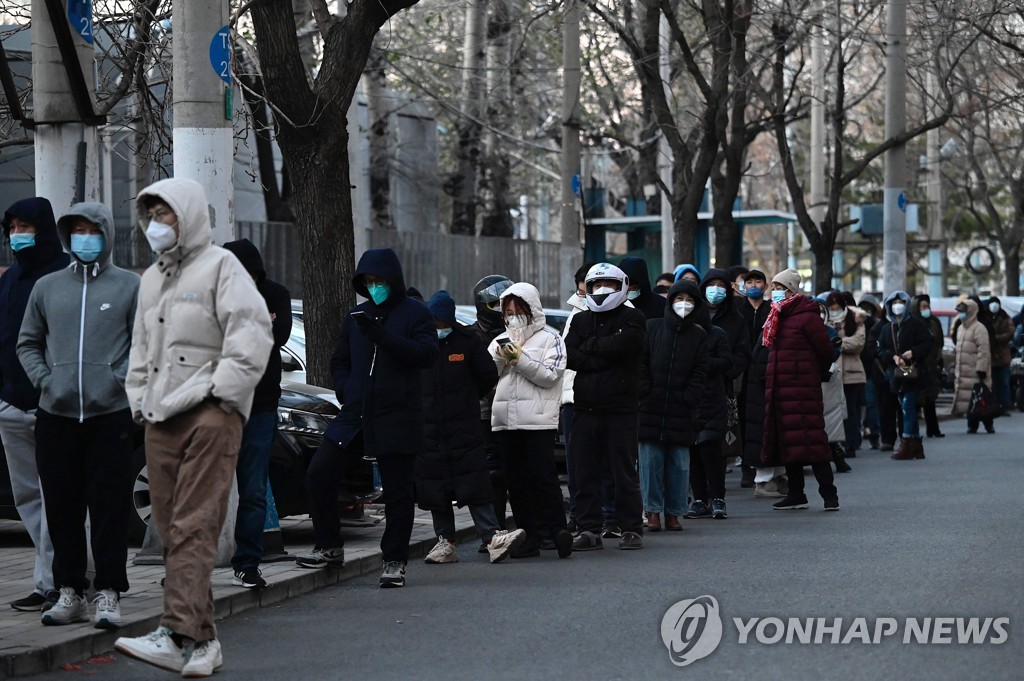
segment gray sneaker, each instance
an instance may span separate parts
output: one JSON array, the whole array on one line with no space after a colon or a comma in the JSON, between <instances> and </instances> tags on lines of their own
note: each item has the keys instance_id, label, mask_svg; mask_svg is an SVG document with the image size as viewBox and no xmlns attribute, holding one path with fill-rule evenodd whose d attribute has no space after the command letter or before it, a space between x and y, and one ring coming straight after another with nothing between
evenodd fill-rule
<instances>
[{"instance_id":1,"label":"gray sneaker","mask_svg":"<svg viewBox=\"0 0 1024 681\"><path fill-rule=\"evenodd\" d=\"M383 569L379 584L381 588L397 588L404 587L405 583L405 571L406 563L403 561L385 561L383 564Z\"/></svg>"},{"instance_id":2,"label":"gray sneaker","mask_svg":"<svg viewBox=\"0 0 1024 681\"><path fill-rule=\"evenodd\" d=\"M587 551L603 549L602 537L595 532L587 531L582 531L573 539L572 548L573 552L582 551Z\"/></svg>"},{"instance_id":3,"label":"gray sneaker","mask_svg":"<svg viewBox=\"0 0 1024 681\"><path fill-rule=\"evenodd\" d=\"M526 532L520 528L512 531L497 530L491 539L488 548L489 558L491 563L498 563L502 561L526 539Z\"/></svg>"},{"instance_id":4,"label":"gray sneaker","mask_svg":"<svg viewBox=\"0 0 1024 681\"><path fill-rule=\"evenodd\" d=\"M622 550L635 550L644 548L643 538L638 533L630 531L624 531L617 547Z\"/></svg>"},{"instance_id":5,"label":"gray sneaker","mask_svg":"<svg viewBox=\"0 0 1024 681\"><path fill-rule=\"evenodd\" d=\"M41 621L43 625L65 625L73 623L87 622L89 618L88 604L83 596L77 594L72 587L61 587L60 592L60 597L54 606L42 614Z\"/></svg>"},{"instance_id":6,"label":"gray sneaker","mask_svg":"<svg viewBox=\"0 0 1024 681\"><path fill-rule=\"evenodd\" d=\"M95 628L102 629L117 629L121 623L121 614L119 604L119 595L115 590L105 589L96 593L92 601L95 612L94 621Z\"/></svg>"},{"instance_id":7,"label":"gray sneaker","mask_svg":"<svg viewBox=\"0 0 1024 681\"><path fill-rule=\"evenodd\" d=\"M312 569L319 569L327 567L332 567L339 568L343 566L344 560L344 549L339 547L326 549L318 548L314 548L310 553L305 556L296 557L296 564L300 567Z\"/></svg>"}]
</instances>

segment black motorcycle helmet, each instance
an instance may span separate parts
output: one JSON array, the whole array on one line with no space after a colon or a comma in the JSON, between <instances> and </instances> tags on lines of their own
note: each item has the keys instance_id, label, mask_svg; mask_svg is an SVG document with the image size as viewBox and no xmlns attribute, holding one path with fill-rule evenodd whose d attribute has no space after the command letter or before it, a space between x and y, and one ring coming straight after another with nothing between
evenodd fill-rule
<instances>
[{"instance_id":1,"label":"black motorcycle helmet","mask_svg":"<svg viewBox=\"0 0 1024 681\"><path fill-rule=\"evenodd\" d=\"M503 317L500 306L500 295L513 284L513 281L502 275L488 275L478 281L473 290L473 296L477 314L477 321L481 328L490 333L499 333L504 331Z\"/></svg>"}]
</instances>

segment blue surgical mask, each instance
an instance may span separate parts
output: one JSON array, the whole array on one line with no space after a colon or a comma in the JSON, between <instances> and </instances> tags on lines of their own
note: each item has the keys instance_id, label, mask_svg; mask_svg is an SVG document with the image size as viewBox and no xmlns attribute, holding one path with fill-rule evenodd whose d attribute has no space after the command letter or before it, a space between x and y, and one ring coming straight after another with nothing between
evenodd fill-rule
<instances>
[{"instance_id":1,"label":"blue surgical mask","mask_svg":"<svg viewBox=\"0 0 1024 681\"><path fill-rule=\"evenodd\" d=\"M771 294L771 298L772 302L779 303L783 302L786 298L786 291L778 290L773 290Z\"/></svg>"},{"instance_id":2,"label":"blue surgical mask","mask_svg":"<svg viewBox=\"0 0 1024 681\"><path fill-rule=\"evenodd\" d=\"M70 249L82 262L90 263L96 260L103 251L105 244L105 237L101 234L71 234Z\"/></svg>"},{"instance_id":3,"label":"blue surgical mask","mask_svg":"<svg viewBox=\"0 0 1024 681\"><path fill-rule=\"evenodd\" d=\"M370 284L366 286L370 297L376 305L379 305L386 301L390 293L390 287L386 284Z\"/></svg>"},{"instance_id":4,"label":"blue surgical mask","mask_svg":"<svg viewBox=\"0 0 1024 681\"><path fill-rule=\"evenodd\" d=\"M445 339L452 331L452 328L441 328L436 330L438 339L441 340Z\"/></svg>"},{"instance_id":5,"label":"blue surgical mask","mask_svg":"<svg viewBox=\"0 0 1024 681\"><path fill-rule=\"evenodd\" d=\"M25 233L15 233L10 235L10 243L13 251L18 252L35 246L35 234Z\"/></svg>"},{"instance_id":6,"label":"blue surgical mask","mask_svg":"<svg viewBox=\"0 0 1024 681\"><path fill-rule=\"evenodd\" d=\"M627 294L627 299L631 301L637 299L641 294L641 290L630 290Z\"/></svg>"},{"instance_id":7,"label":"blue surgical mask","mask_svg":"<svg viewBox=\"0 0 1024 681\"><path fill-rule=\"evenodd\" d=\"M758 300L763 299L763 295L764 291L763 288L755 287L749 287L744 289L744 291L748 298Z\"/></svg>"},{"instance_id":8,"label":"blue surgical mask","mask_svg":"<svg viewBox=\"0 0 1024 681\"><path fill-rule=\"evenodd\" d=\"M711 305L720 305L726 298L726 292L725 288L718 286L707 286L705 294L706 298Z\"/></svg>"},{"instance_id":9,"label":"blue surgical mask","mask_svg":"<svg viewBox=\"0 0 1024 681\"><path fill-rule=\"evenodd\" d=\"M958 317L961 322L965 322L967 320L968 314L965 312L958 312Z\"/></svg>"},{"instance_id":10,"label":"blue surgical mask","mask_svg":"<svg viewBox=\"0 0 1024 681\"><path fill-rule=\"evenodd\" d=\"M926 319L931 317L931 310L929 309L922 309L920 312L921 316Z\"/></svg>"}]
</instances>

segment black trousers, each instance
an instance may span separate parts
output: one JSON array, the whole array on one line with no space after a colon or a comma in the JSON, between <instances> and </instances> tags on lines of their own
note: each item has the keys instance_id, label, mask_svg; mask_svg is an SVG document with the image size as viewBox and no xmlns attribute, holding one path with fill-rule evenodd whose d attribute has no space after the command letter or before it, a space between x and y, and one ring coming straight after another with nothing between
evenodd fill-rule
<instances>
[{"instance_id":1,"label":"black trousers","mask_svg":"<svg viewBox=\"0 0 1024 681\"><path fill-rule=\"evenodd\" d=\"M578 526L582 530L598 533L602 532L602 470L610 470L614 485L614 497L616 525L624 531L642 533L642 499L637 469L638 445L638 418L636 413L599 413L581 410L576 408L572 425L573 461L577 486L576 505Z\"/></svg>"},{"instance_id":2,"label":"black trousers","mask_svg":"<svg viewBox=\"0 0 1024 681\"><path fill-rule=\"evenodd\" d=\"M53 574L55 588L70 587L81 595L88 588L85 526L87 511L91 528L90 540L95 566L94 589L111 589L120 593L129 589L126 567L128 519L131 512L132 476L131 460L134 424L129 409L83 420L57 416L38 408L35 433L37 466L44 497L47 522L54 551Z\"/></svg>"},{"instance_id":3,"label":"black trousers","mask_svg":"<svg viewBox=\"0 0 1024 681\"><path fill-rule=\"evenodd\" d=\"M711 440L690 447L690 458L689 481L694 500L699 500L709 504L712 499L725 499L725 468L727 463L722 455L722 444L720 440Z\"/></svg>"},{"instance_id":4,"label":"black trousers","mask_svg":"<svg viewBox=\"0 0 1024 681\"><path fill-rule=\"evenodd\" d=\"M504 470L496 447L494 434L489 419L480 419L481 429L491 481L493 496L493 509L500 529L506 529L506 514L508 493Z\"/></svg>"},{"instance_id":5,"label":"black trousers","mask_svg":"<svg viewBox=\"0 0 1024 681\"><path fill-rule=\"evenodd\" d=\"M834 484L834 477L831 462L818 462L810 465L814 476L818 483L819 493L823 499L838 496L838 491ZM787 464L785 467L787 471L789 498L805 498L805 481L803 465Z\"/></svg>"},{"instance_id":6,"label":"black trousers","mask_svg":"<svg viewBox=\"0 0 1024 681\"><path fill-rule=\"evenodd\" d=\"M562 495L554 461L555 430L530 431L526 430L494 431L496 447L504 468L510 503L517 528L524 530L528 536L540 539L554 538L555 533L566 528L566 523Z\"/></svg>"},{"instance_id":7,"label":"black trousers","mask_svg":"<svg viewBox=\"0 0 1024 681\"><path fill-rule=\"evenodd\" d=\"M940 428L937 416L936 405L936 400L933 398L924 398L923 405L923 409L926 426L926 432L928 436L937 436L940 432Z\"/></svg>"},{"instance_id":8,"label":"black trousers","mask_svg":"<svg viewBox=\"0 0 1024 681\"><path fill-rule=\"evenodd\" d=\"M352 479L361 464L363 453L363 441L360 435L345 450L333 442L323 441L313 457L307 470L307 481L316 546L322 548L338 548L344 545L340 530L340 520L338 499L339 487L343 480ZM380 543L383 561L407 561L415 511L414 474L415 454L378 454L376 458L381 480L385 510L385 530Z\"/></svg>"},{"instance_id":9,"label":"black trousers","mask_svg":"<svg viewBox=\"0 0 1024 681\"><path fill-rule=\"evenodd\" d=\"M897 395L890 389L888 383L884 381L876 384L876 392L879 410L880 426L880 439L883 444L896 444L897 436L903 432L902 425L902 413Z\"/></svg>"}]
</instances>

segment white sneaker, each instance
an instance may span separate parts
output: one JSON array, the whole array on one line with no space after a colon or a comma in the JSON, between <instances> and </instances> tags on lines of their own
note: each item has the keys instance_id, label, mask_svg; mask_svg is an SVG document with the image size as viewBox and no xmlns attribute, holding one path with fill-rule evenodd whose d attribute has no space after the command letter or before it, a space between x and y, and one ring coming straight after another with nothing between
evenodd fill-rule
<instances>
[{"instance_id":1,"label":"white sneaker","mask_svg":"<svg viewBox=\"0 0 1024 681\"><path fill-rule=\"evenodd\" d=\"M512 531L506 531L500 530L496 531L487 547L491 563L497 563L503 560L517 547L525 540L526 536L525 531L521 529L517 529Z\"/></svg>"},{"instance_id":2,"label":"white sneaker","mask_svg":"<svg viewBox=\"0 0 1024 681\"><path fill-rule=\"evenodd\" d=\"M196 645L188 661L182 669L182 676L186 678L196 678L209 677L219 668L223 665L223 661L221 645L216 639L213 639Z\"/></svg>"},{"instance_id":3,"label":"white sneaker","mask_svg":"<svg viewBox=\"0 0 1024 681\"><path fill-rule=\"evenodd\" d=\"M119 604L119 596L116 591L109 589L105 589L96 593L92 601L95 612L94 618L95 628L104 629L116 629L120 626L121 620L121 616Z\"/></svg>"},{"instance_id":4,"label":"white sneaker","mask_svg":"<svg viewBox=\"0 0 1024 681\"><path fill-rule=\"evenodd\" d=\"M168 627L159 627L156 631L144 636L133 638L121 637L116 640L114 647L117 651L160 668L176 672L181 672L185 663L185 651L175 643L171 636L172 632Z\"/></svg>"},{"instance_id":5,"label":"white sneaker","mask_svg":"<svg viewBox=\"0 0 1024 681\"><path fill-rule=\"evenodd\" d=\"M89 612L88 605L84 597L77 594L72 587L61 587L59 598L54 606L42 614L41 621L43 625L65 625L73 623L87 622L89 618Z\"/></svg>"},{"instance_id":6,"label":"white sneaker","mask_svg":"<svg viewBox=\"0 0 1024 681\"><path fill-rule=\"evenodd\" d=\"M438 536L438 543L429 551L424 560L428 564L454 563L459 561L459 556L454 545L442 536Z\"/></svg>"},{"instance_id":7,"label":"white sneaker","mask_svg":"<svg viewBox=\"0 0 1024 681\"><path fill-rule=\"evenodd\" d=\"M781 498L786 495L780 491L777 479L774 479L769 481L760 483L756 483L755 488L754 496L758 498Z\"/></svg>"}]
</instances>

